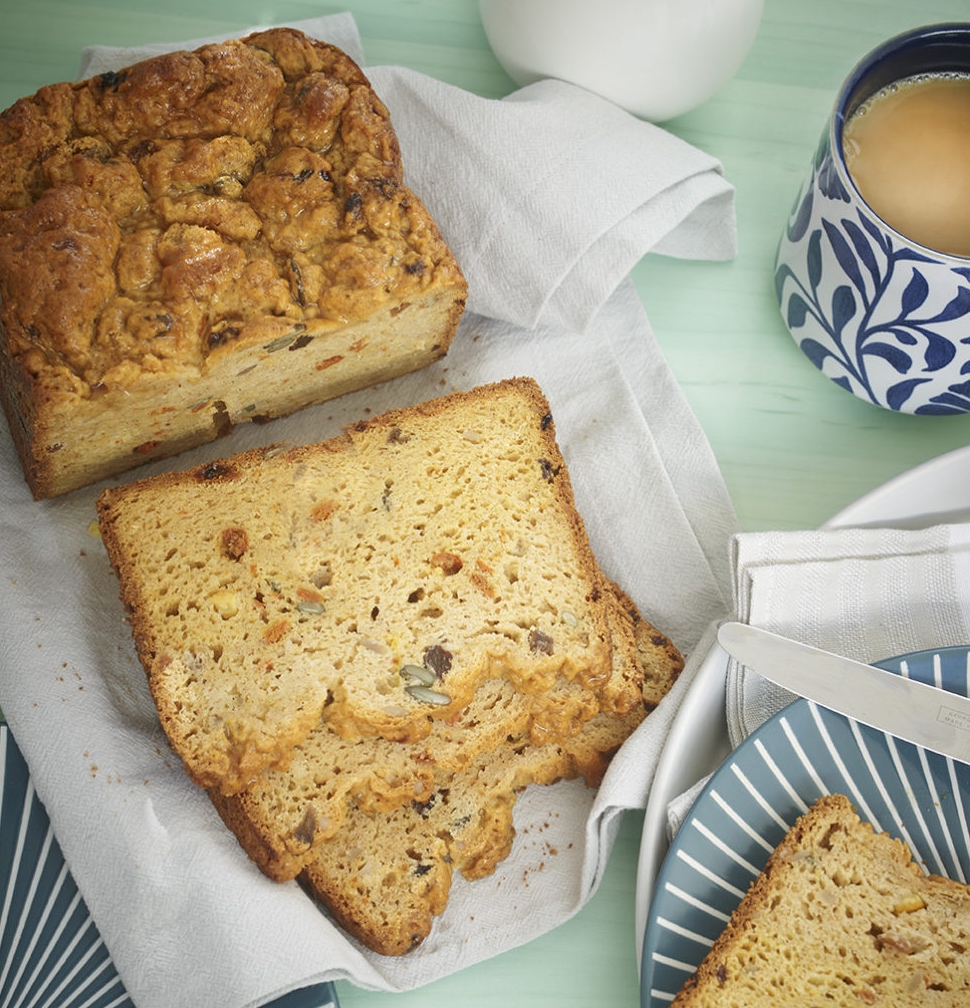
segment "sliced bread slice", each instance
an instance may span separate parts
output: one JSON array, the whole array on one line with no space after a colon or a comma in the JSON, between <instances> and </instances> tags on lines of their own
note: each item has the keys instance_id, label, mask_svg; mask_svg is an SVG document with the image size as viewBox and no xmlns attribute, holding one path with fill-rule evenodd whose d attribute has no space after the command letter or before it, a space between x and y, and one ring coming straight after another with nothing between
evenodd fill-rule
<instances>
[{"instance_id":1,"label":"sliced bread slice","mask_svg":"<svg viewBox=\"0 0 970 1008\"><path fill-rule=\"evenodd\" d=\"M365 946L384 955L402 955L415 949L429 934L436 916L444 911L455 869L470 881L487 877L509 855L514 841L513 810L520 791L526 787L582 777L589 787L598 787L614 754L648 714L645 705L623 715L600 713L586 723L580 732L565 742L534 745L513 742L481 758L461 773L438 775L434 792L426 801L411 803L390 813L370 815L354 812L340 831L316 847L300 878L307 890L325 906L339 924ZM638 669L650 696L659 696L655 681L671 684L682 666L682 659L667 639L645 621L637 620L638 633L634 639L632 613L617 607L613 622L622 645L615 650L616 661Z\"/></svg>"},{"instance_id":2,"label":"sliced bread slice","mask_svg":"<svg viewBox=\"0 0 970 1008\"><path fill-rule=\"evenodd\" d=\"M483 682L502 677L524 694L541 696L559 679L570 680L618 710L631 703L629 687L615 694L608 613L613 604L590 548L555 434L548 403L534 379L518 378L447 396L355 424L331 441L287 450L265 449L105 490L98 502L100 525L163 728L194 782L229 794L243 789L269 767L284 767L323 715L332 730L348 740L370 737L412 742L428 737L434 723L461 715ZM547 728L557 731L551 707Z\"/></svg>"},{"instance_id":3,"label":"sliced bread slice","mask_svg":"<svg viewBox=\"0 0 970 1008\"><path fill-rule=\"evenodd\" d=\"M512 767L530 767L536 757L531 749L551 740L561 740L581 773L591 779L602 773L604 752L613 752L614 739L602 735L602 727L621 717L623 726L638 723L678 674L683 660L668 639L643 619L615 586L609 586L619 604L612 614L615 693L625 697L628 687L635 686L639 700L618 710L605 704L598 708L587 691L568 681L559 681L546 695L536 698L517 692L508 680L492 679L480 687L467 709L448 722L436 721L428 738L417 743L397 743L378 738L348 741L335 734L324 719L297 748L287 768L267 770L245 790L228 797L210 789L211 799L244 848L265 874L281 882L295 877L312 858L317 846L337 835L349 818L426 804L449 778L467 769L483 753L498 755ZM599 731L583 731L589 720L602 712ZM536 774L528 769L523 776L531 780Z\"/></svg>"},{"instance_id":4,"label":"sliced bread slice","mask_svg":"<svg viewBox=\"0 0 970 1008\"><path fill-rule=\"evenodd\" d=\"M722 1008L726 1005L780 1008L826 1005L840 1006L883 1005L898 1008L952 1008L970 1003L970 885L923 872L902 841L880 832L859 818L846 795L823 795L788 831L696 972L673 1001L674 1008Z\"/></svg>"}]
</instances>

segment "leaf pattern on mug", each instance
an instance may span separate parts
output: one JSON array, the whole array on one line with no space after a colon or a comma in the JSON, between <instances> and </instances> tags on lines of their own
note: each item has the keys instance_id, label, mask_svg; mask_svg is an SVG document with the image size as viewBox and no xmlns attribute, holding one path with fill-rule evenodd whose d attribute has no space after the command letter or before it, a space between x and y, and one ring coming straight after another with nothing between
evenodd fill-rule
<instances>
[{"instance_id":1,"label":"leaf pattern on mug","mask_svg":"<svg viewBox=\"0 0 970 1008\"><path fill-rule=\"evenodd\" d=\"M872 342L866 348L866 353L872 356L883 357L900 375L908 372L912 362L908 354L897 345L883 342Z\"/></svg>"},{"instance_id":2,"label":"leaf pattern on mug","mask_svg":"<svg viewBox=\"0 0 970 1008\"><path fill-rule=\"evenodd\" d=\"M843 272L861 294L866 295L866 284L859 269L858 261L851 247L844 234L833 224L827 220L823 219L822 224L830 245ZM840 222L844 229L844 220Z\"/></svg>"},{"instance_id":3,"label":"leaf pattern on mug","mask_svg":"<svg viewBox=\"0 0 970 1008\"><path fill-rule=\"evenodd\" d=\"M946 393L931 397L929 402L918 407L914 413L921 415L947 415L962 414L970 412L970 381L950 385Z\"/></svg>"},{"instance_id":4,"label":"leaf pattern on mug","mask_svg":"<svg viewBox=\"0 0 970 1008\"><path fill-rule=\"evenodd\" d=\"M787 227L787 235L789 240L793 242L800 241L806 232L811 221L814 202L813 194L810 186L804 194L800 196Z\"/></svg>"},{"instance_id":5,"label":"leaf pattern on mug","mask_svg":"<svg viewBox=\"0 0 970 1008\"><path fill-rule=\"evenodd\" d=\"M894 385L888 389L886 397L887 405L892 409L900 409L910 397L912 393L918 386L926 383L928 379L914 378Z\"/></svg>"},{"instance_id":6,"label":"leaf pattern on mug","mask_svg":"<svg viewBox=\"0 0 970 1008\"><path fill-rule=\"evenodd\" d=\"M833 331L838 336L840 344L843 330L856 313L857 303L855 292L847 285L841 285L833 292L831 316Z\"/></svg>"},{"instance_id":7,"label":"leaf pattern on mug","mask_svg":"<svg viewBox=\"0 0 970 1008\"><path fill-rule=\"evenodd\" d=\"M929 285L922 273L914 269L911 279L902 293L901 306L903 312L907 315L914 311L924 303L929 293Z\"/></svg>"},{"instance_id":8,"label":"leaf pattern on mug","mask_svg":"<svg viewBox=\"0 0 970 1008\"><path fill-rule=\"evenodd\" d=\"M827 137L820 148L822 157L816 164L816 176L819 189L827 198L846 203L850 203L850 196L835 167L833 159L829 156L829 147Z\"/></svg>"},{"instance_id":9,"label":"leaf pattern on mug","mask_svg":"<svg viewBox=\"0 0 970 1008\"><path fill-rule=\"evenodd\" d=\"M831 351L818 341L811 338L805 338L799 345L801 349L817 368L821 370L827 357L832 356Z\"/></svg>"},{"instance_id":10,"label":"leaf pattern on mug","mask_svg":"<svg viewBox=\"0 0 970 1008\"><path fill-rule=\"evenodd\" d=\"M821 242L822 236L821 231L815 230L810 238L807 253L807 263L809 282L812 292L816 291L821 280L822 270Z\"/></svg>"},{"instance_id":11,"label":"leaf pattern on mug","mask_svg":"<svg viewBox=\"0 0 970 1008\"><path fill-rule=\"evenodd\" d=\"M787 320L789 326L796 328L801 328L805 323L809 309L807 302L796 293L791 295L788 303Z\"/></svg>"},{"instance_id":12,"label":"leaf pattern on mug","mask_svg":"<svg viewBox=\"0 0 970 1008\"><path fill-rule=\"evenodd\" d=\"M957 354L957 341L938 332L938 324L970 317L970 267L956 267L952 272L965 280L943 307L931 307L932 287L921 264L933 264L935 259L918 250L899 245L858 208L853 216L822 217L804 240L804 280L786 263L779 266L774 277L776 292L790 331L809 330L798 344L812 363L840 385L896 410L904 407L919 387L930 381L929 376L950 366ZM957 383L914 411L924 413L957 413L970 411L970 381ZM832 198L848 201L828 158L817 172L818 189ZM902 380L891 385L880 400L869 375L875 360L892 369ZM838 265L843 281L824 294L824 264L829 252ZM795 233L804 227L804 215L811 210L811 200L805 196L795 212ZM970 336L959 340L970 346ZM820 330L822 336L808 334Z\"/></svg>"},{"instance_id":13,"label":"leaf pattern on mug","mask_svg":"<svg viewBox=\"0 0 970 1008\"><path fill-rule=\"evenodd\" d=\"M879 277L879 267L870 241L860 227L850 219L843 219L842 223L851 242L857 256L872 278L873 282L877 284Z\"/></svg>"},{"instance_id":14,"label":"leaf pattern on mug","mask_svg":"<svg viewBox=\"0 0 970 1008\"><path fill-rule=\"evenodd\" d=\"M954 298L947 304L941 313L929 320L930 322L947 321L962 317L970 312L970 288L961 287ZM960 340L965 343L970 342L970 338Z\"/></svg>"},{"instance_id":15,"label":"leaf pattern on mug","mask_svg":"<svg viewBox=\"0 0 970 1008\"><path fill-rule=\"evenodd\" d=\"M956 355L956 346L949 340L929 330L924 330L923 334L927 343L923 358L926 371L938 371L949 365Z\"/></svg>"}]
</instances>

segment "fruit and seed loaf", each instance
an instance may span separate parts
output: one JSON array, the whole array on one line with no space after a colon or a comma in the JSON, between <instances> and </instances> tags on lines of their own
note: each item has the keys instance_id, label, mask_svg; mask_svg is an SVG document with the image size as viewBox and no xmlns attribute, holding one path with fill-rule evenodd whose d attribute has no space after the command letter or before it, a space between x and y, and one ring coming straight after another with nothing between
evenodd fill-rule
<instances>
[{"instance_id":1,"label":"fruit and seed loaf","mask_svg":"<svg viewBox=\"0 0 970 1008\"><path fill-rule=\"evenodd\" d=\"M505 677L519 692L535 698L529 730L553 739L605 706L623 713L640 700L638 686L613 675L610 612L617 604L593 556L555 435L548 403L534 379L518 378L459 392L353 424L328 442L288 449L264 449L104 490L98 501L99 522L163 727L193 780L202 787L237 793L272 766L284 767L322 716L330 729L347 740L376 736L395 742L421 742L437 722L460 716L485 681ZM563 710L556 709L550 688L563 678L577 687Z\"/></svg>"},{"instance_id":2,"label":"fruit and seed loaf","mask_svg":"<svg viewBox=\"0 0 970 1008\"><path fill-rule=\"evenodd\" d=\"M357 815L331 839L319 845L299 880L343 928L366 947L382 955L395 956L413 952L430 933L435 917L445 911L455 870L472 882L489 876L510 853L515 839L512 812L521 789L579 777L568 743L527 747L515 761L500 753L483 757L464 772L443 779L427 803L412 803L388 814ZM586 755L591 758L602 747L618 748L639 722L630 715L622 719L598 714L571 744L589 746Z\"/></svg>"},{"instance_id":3,"label":"fruit and seed loaf","mask_svg":"<svg viewBox=\"0 0 970 1008\"><path fill-rule=\"evenodd\" d=\"M275 880L298 878L350 933L379 954L400 955L418 946L446 905L454 869L473 880L492 872L513 844L512 808L522 787L579 777L596 787L614 753L666 694L684 665L678 650L598 567L578 513L547 400L532 378L514 378L400 409L352 425L330 441L287 449L262 449L103 491L98 500L99 524L163 727L192 780L208 789L214 805L259 869Z\"/></svg>"},{"instance_id":4,"label":"fruit and seed loaf","mask_svg":"<svg viewBox=\"0 0 970 1008\"><path fill-rule=\"evenodd\" d=\"M215 439L240 422L266 420L428 365L446 354L463 310L467 287L458 265L418 197L404 185L400 151L387 110L358 66L341 51L294 30L279 28L195 50L164 55L78 83L53 84L17 102L0 115L0 394L29 486L36 498L50 497Z\"/></svg>"},{"instance_id":5,"label":"fruit and seed loaf","mask_svg":"<svg viewBox=\"0 0 970 1008\"><path fill-rule=\"evenodd\" d=\"M675 1008L797 1008L874 1005L896 1008L956 1008L970 1003L970 887L963 882L926 874L912 859L907 845L861 820L844 794L823 796L788 832L694 975L673 1001Z\"/></svg>"},{"instance_id":6,"label":"fruit and seed loaf","mask_svg":"<svg viewBox=\"0 0 970 1008\"><path fill-rule=\"evenodd\" d=\"M203 787L251 860L271 879L299 879L350 933L381 955L400 956L418 946L446 906L454 870L471 880L490 874L512 848L512 808L521 787L579 777L596 787L615 752L665 695L684 666L679 651L599 569L578 511L547 398L532 378L513 378L399 409L350 425L342 434L316 446L262 450L105 490L97 500L100 525L162 726L193 780Z\"/></svg>"}]
</instances>

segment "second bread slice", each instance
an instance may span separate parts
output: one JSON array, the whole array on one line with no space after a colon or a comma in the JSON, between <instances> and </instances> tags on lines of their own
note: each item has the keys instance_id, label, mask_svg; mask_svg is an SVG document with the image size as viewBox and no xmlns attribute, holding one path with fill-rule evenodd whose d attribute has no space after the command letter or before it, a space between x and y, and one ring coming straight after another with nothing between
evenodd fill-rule
<instances>
[{"instance_id":1,"label":"second bread slice","mask_svg":"<svg viewBox=\"0 0 970 1008\"><path fill-rule=\"evenodd\" d=\"M484 754L498 757L513 776L520 771L522 785L536 776L535 766L551 767L548 754L555 753L559 774L574 764L590 780L601 776L606 754L616 747L616 725L628 733L669 689L683 663L672 643L638 614L630 601L613 585L606 586L618 603L611 613L614 693L626 699L632 690L635 698L617 709L569 681L559 681L545 696L533 697L516 691L508 680L494 679L482 685L466 710L450 721L436 721L429 737L417 743L395 743L377 737L350 742L339 737L323 720L297 748L287 769L268 770L244 792L230 796L209 792L220 813L262 872L279 881L294 878L313 858L315 850L340 833L349 820L427 803L442 789L442 781L467 770Z\"/></svg>"},{"instance_id":2,"label":"second bread slice","mask_svg":"<svg viewBox=\"0 0 970 1008\"><path fill-rule=\"evenodd\" d=\"M522 788L581 777L589 787L598 787L614 754L675 680L684 662L669 640L630 608L616 606L611 621L616 638L614 664L642 682L644 695L653 699L622 715L600 713L586 723L580 732L566 741L529 745L513 740L482 755L461 773L437 775L431 796L386 814L353 813L344 828L315 848L300 878L311 894L325 905L336 921L366 946L384 955L400 955L414 950L430 933L435 917L445 910L455 870L471 882L489 876L510 853L514 842L513 810Z\"/></svg>"},{"instance_id":3,"label":"second bread slice","mask_svg":"<svg viewBox=\"0 0 970 1008\"><path fill-rule=\"evenodd\" d=\"M770 1005L780 1008L874 1005L901 1008L957 1008L970 1002L970 885L924 872L905 843L861 820L845 794L824 795L793 824L733 914L728 925L672 1003L677 1008L722 1008L726 1005Z\"/></svg>"}]
</instances>

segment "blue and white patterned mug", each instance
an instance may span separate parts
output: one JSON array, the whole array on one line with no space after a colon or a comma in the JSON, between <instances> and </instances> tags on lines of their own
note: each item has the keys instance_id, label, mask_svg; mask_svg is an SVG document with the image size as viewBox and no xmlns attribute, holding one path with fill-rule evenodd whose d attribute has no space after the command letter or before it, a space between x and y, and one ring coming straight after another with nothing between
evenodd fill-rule
<instances>
[{"instance_id":1,"label":"blue and white patterned mug","mask_svg":"<svg viewBox=\"0 0 970 1008\"><path fill-rule=\"evenodd\" d=\"M914 242L886 224L863 200L849 173L843 154L843 125L863 102L893 82L923 73L970 72L970 22L928 26L892 38L863 58L846 78L819 143L810 172L798 196L778 248L774 276L777 299L786 324L799 347L818 369L836 384L881 407L913 414L954 414L970 412L970 258L944 254Z\"/></svg>"}]
</instances>

